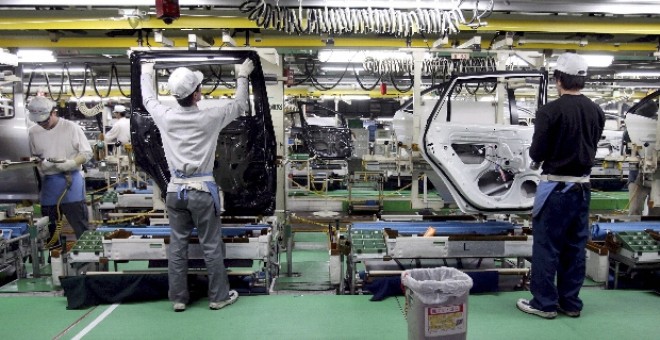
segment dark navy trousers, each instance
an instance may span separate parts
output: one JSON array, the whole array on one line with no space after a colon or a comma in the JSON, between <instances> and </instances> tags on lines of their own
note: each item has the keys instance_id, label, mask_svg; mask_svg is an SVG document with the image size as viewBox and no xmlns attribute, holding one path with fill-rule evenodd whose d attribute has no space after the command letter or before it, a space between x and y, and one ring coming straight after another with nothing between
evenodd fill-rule
<instances>
[{"instance_id":1,"label":"dark navy trousers","mask_svg":"<svg viewBox=\"0 0 660 340\"><path fill-rule=\"evenodd\" d=\"M539 213L533 216L533 248L530 289L533 297L529 304L536 309L548 312L556 311L558 305L568 311L582 311L583 304L578 295L584 281L586 269L585 258L585 248L589 233L589 219L590 187L589 183L575 184L568 189L569 183L560 182L550 194Z\"/></svg>"}]
</instances>

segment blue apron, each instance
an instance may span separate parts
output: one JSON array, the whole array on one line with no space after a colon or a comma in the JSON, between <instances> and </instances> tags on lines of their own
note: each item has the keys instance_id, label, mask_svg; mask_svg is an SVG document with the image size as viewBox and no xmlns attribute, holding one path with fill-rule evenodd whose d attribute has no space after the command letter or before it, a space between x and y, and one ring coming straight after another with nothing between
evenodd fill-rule
<instances>
[{"instance_id":1,"label":"blue apron","mask_svg":"<svg viewBox=\"0 0 660 340\"><path fill-rule=\"evenodd\" d=\"M212 197L216 216L220 216L223 212L219 194L219 188L214 181L203 181ZM187 176L180 171L176 169L173 173L176 178L182 179L199 177L214 176L210 173L195 174L193 175ZM185 184L179 184L177 188L177 195L178 199L187 199L187 189Z\"/></svg>"},{"instance_id":2,"label":"blue apron","mask_svg":"<svg viewBox=\"0 0 660 340\"><path fill-rule=\"evenodd\" d=\"M532 216L537 216L542 209L547 199L552 192L559 183L555 181L540 181L539 185L536 192L532 213ZM570 182L564 182L566 186L562 189L562 193L568 191L576 183Z\"/></svg>"},{"instance_id":3,"label":"blue apron","mask_svg":"<svg viewBox=\"0 0 660 340\"><path fill-rule=\"evenodd\" d=\"M81 171L72 171L74 172L61 173L50 175L46 175L42 177L42 186L40 194L40 201L43 206L52 206L57 205L59 198L66 189L66 193L61 202L62 203L80 202L85 200L85 191L84 180Z\"/></svg>"}]
</instances>

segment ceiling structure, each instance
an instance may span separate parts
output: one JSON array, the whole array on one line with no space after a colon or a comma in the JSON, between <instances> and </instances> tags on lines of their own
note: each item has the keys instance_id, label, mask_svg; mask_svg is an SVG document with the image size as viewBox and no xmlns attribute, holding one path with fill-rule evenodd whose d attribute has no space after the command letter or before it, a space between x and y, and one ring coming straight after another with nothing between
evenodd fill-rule
<instances>
[{"instance_id":1,"label":"ceiling structure","mask_svg":"<svg viewBox=\"0 0 660 340\"><path fill-rule=\"evenodd\" d=\"M55 50L58 63L105 65L115 63L121 78L127 74L127 49L135 47L162 47L155 39L155 34L161 34L176 47L187 47L190 33L209 42L215 47L223 46L223 34L231 36L237 46L276 47L295 73L297 81L305 81L305 63L318 63L317 52L324 49L397 49L411 47L424 48L436 55L447 55L451 48L464 47L474 52L473 56L487 57L501 50L536 51L546 57L569 49L585 54L609 54L615 56L611 67L592 69L592 76L606 83L613 80L620 84L642 84L652 88L657 78L617 76L624 70L660 70L659 58L660 29L660 2L652 0L585 0L580 2L564 0L449 1L445 0L374 1L318 0L267 0L268 4L301 13L307 9L338 10L352 9L414 12L420 9L437 9L445 12L458 8L470 25L459 25L460 32L441 34L428 31L424 34L418 32L407 36L390 32L316 34L312 33L289 33L261 27L239 8L245 2L227 1L179 1L181 16L169 24L156 17L155 1L128 0L66 1L3 0L0 5L0 47L9 50L40 48ZM323 82L332 83L347 70L346 63L327 63L327 71L319 72L318 77ZM365 82L372 84L377 78L365 77ZM480 38L479 44L473 44L476 35ZM251 1L256 6L262 1Z\"/></svg>"}]
</instances>

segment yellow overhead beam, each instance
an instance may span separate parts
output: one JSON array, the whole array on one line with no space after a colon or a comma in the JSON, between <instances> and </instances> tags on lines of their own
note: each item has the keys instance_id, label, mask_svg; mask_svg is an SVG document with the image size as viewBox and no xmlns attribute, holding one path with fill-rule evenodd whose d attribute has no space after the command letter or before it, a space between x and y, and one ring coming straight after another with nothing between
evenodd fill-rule
<instances>
[{"instance_id":1,"label":"yellow overhead beam","mask_svg":"<svg viewBox=\"0 0 660 340\"><path fill-rule=\"evenodd\" d=\"M502 17L496 18L487 18L488 25L477 29L477 31L533 32L560 33L586 33L609 34L624 34L655 35L660 34L660 20L656 19L637 18L633 19L618 17L596 17L574 16L561 16L548 15L531 20L528 16L516 16L512 19Z\"/></svg>"},{"instance_id":2,"label":"yellow overhead beam","mask_svg":"<svg viewBox=\"0 0 660 340\"><path fill-rule=\"evenodd\" d=\"M78 18L66 17L21 17L17 18L9 15L10 11L0 14L0 31L5 30L114 30L148 29L193 29L248 28L257 28L256 24L246 18L237 17L201 16L187 16L179 18L169 25L166 24L161 20L151 16L148 16L143 19L129 19L118 16L112 17L82 17Z\"/></svg>"},{"instance_id":3,"label":"yellow overhead beam","mask_svg":"<svg viewBox=\"0 0 660 340\"><path fill-rule=\"evenodd\" d=\"M87 48L94 49L127 49L133 47L138 47L137 37L94 38L90 37L61 37L56 43L47 38L11 37L4 37L0 36L0 48L49 48L58 49L72 48L83 49ZM652 52L657 51L657 45L653 43L627 43L617 44L598 42L589 42L584 47L576 44L538 43L527 43L523 45L514 44L513 49L519 50L566 49L573 49L579 51L603 51L614 52L645 51ZM250 38L250 46L255 47L286 48L308 48L312 49L325 48L333 48L332 46L328 46L317 36L301 36L284 35L276 37L264 36L258 43L254 38ZM338 37L334 39L334 48L364 48L392 49L408 47L403 39L397 38L382 38L376 39L368 38ZM171 38L176 47L188 47L187 38ZM410 47L425 48L429 45L421 39L412 39ZM160 47L161 45L153 41L153 36L148 42L154 47ZM482 43L482 52L488 50L490 44ZM244 41L240 36L234 39L240 44ZM221 35L213 38L218 42L222 40ZM147 43L147 39L143 39L143 44Z\"/></svg>"}]
</instances>

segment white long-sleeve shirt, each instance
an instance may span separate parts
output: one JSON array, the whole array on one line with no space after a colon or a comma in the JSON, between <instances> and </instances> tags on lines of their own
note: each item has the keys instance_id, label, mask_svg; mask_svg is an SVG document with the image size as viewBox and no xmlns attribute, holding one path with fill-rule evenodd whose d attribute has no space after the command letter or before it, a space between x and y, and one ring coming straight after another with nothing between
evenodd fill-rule
<instances>
[{"instance_id":1,"label":"white long-sleeve shirt","mask_svg":"<svg viewBox=\"0 0 660 340\"><path fill-rule=\"evenodd\" d=\"M47 130L38 125L32 126L28 131L30 151L32 155L43 159L49 159L49 158L61 160L73 159L79 155L83 155L88 162L91 159L92 151L90 144L85 135L81 126L73 122L59 117L56 125L52 129ZM50 172L44 172L45 175L50 175L59 172L53 168Z\"/></svg>"},{"instance_id":2,"label":"white long-sleeve shirt","mask_svg":"<svg viewBox=\"0 0 660 340\"><path fill-rule=\"evenodd\" d=\"M128 144L131 142L130 127L130 119L123 117L118 120L118 121L114 123L110 131L105 135L105 139L106 143L112 143L116 140L124 144Z\"/></svg>"},{"instance_id":3,"label":"white long-sleeve shirt","mask_svg":"<svg viewBox=\"0 0 660 340\"><path fill-rule=\"evenodd\" d=\"M246 77L237 79L236 98L225 105L201 110L196 105L191 107L171 107L161 104L158 100L153 87L153 79L151 74L142 74L141 83L143 102L146 109L151 115L160 132L169 169L172 174L177 170L188 176L212 173L215 157L218 135L222 129L248 109L248 85ZM175 192L177 187L170 184L167 192Z\"/></svg>"}]
</instances>

